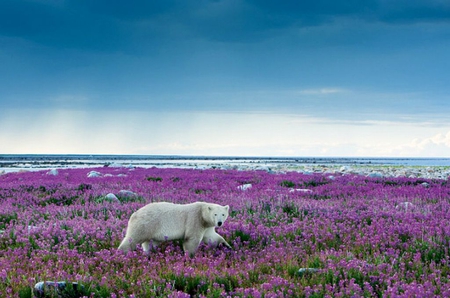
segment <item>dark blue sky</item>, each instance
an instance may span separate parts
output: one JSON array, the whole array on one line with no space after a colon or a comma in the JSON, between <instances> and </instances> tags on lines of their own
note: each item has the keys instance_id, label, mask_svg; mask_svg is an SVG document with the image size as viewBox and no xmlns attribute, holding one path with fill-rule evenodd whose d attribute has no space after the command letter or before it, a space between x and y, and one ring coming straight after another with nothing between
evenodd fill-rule
<instances>
[{"instance_id":1,"label":"dark blue sky","mask_svg":"<svg viewBox=\"0 0 450 298\"><path fill-rule=\"evenodd\" d=\"M182 1L2 0L0 6L0 151L15 153L19 151L43 153L107 153L277 155L361 155L444 155L450 144L450 85L450 2L442 0L300 1ZM95 142L111 134L129 146L114 144L105 149ZM89 135L92 140L68 145L69 134L79 137ZM32 145L39 134L55 146ZM95 119L96 129L89 131L85 126L86 119ZM113 115L128 119L119 130L120 120L110 123ZM23 117L34 119L32 126L23 125ZM136 133L137 127L145 127L151 131ZM215 147L207 141L220 136ZM228 122L241 123L232 131ZM235 136L244 132L248 139ZM31 144L22 148L17 144Z\"/></svg>"}]
</instances>

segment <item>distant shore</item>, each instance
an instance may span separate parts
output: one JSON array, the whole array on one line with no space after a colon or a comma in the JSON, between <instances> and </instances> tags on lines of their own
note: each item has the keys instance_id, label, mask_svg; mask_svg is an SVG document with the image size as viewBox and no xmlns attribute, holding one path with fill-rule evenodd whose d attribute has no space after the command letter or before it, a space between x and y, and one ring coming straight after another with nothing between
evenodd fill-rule
<instances>
[{"instance_id":1,"label":"distant shore","mask_svg":"<svg viewBox=\"0 0 450 298\"><path fill-rule=\"evenodd\" d=\"M71 168L118 167L146 167L175 168L208 169L261 170L276 173L291 171L296 171L308 174L321 173L332 175L351 174L363 175L375 177L397 177L401 176L434 179L448 179L450 175L450 158L379 158L323 157L244 157L198 156L150 155L0 155L0 173L54 169Z\"/></svg>"}]
</instances>

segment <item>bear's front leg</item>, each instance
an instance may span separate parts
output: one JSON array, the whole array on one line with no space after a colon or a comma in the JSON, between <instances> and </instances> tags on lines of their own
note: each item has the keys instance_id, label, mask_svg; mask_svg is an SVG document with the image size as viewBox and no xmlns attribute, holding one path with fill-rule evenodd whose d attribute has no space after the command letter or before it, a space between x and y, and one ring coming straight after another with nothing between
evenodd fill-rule
<instances>
[{"instance_id":1,"label":"bear's front leg","mask_svg":"<svg viewBox=\"0 0 450 298\"><path fill-rule=\"evenodd\" d=\"M193 237L191 238L186 238L183 243L183 248L185 252L188 252L190 257L193 258L195 254L202 239L201 237Z\"/></svg>"},{"instance_id":2,"label":"bear's front leg","mask_svg":"<svg viewBox=\"0 0 450 298\"><path fill-rule=\"evenodd\" d=\"M202 241L210 247L212 248L216 248L218 245L222 243L223 244L229 248L231 249L232 248L223 237L216 233L212 234L214 235L209 235L204 237Z\"/></svg>"},{"instance_id":3,"label":"bear's front leg","mask_svg":"<svg viewBox=\"0 0 450 298\"><path fill-rule=\"evenodd\" d=\"M222 236L218 235L218 244L222 243L229 248L232 249L232 248Z\"/></svg>"}]
</instances>

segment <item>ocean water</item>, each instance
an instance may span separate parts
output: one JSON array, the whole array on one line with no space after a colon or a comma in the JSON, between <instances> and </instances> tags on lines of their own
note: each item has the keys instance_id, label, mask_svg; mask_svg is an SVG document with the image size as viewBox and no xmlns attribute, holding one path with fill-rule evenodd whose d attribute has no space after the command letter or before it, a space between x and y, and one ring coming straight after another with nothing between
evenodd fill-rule
<instances>
[{"instance_id":1,"label":"ocean water","mask_svg":"<svg viewBox=\"0 0 450 298\"><path fill-rule=\"evenodd\" d=\"M450 158L371 158L349 157L240 157L218 156L187 156L165 155L15 155L12 154L8 155L0 155L0 171L10 171L23 169L34 170L53 168L90 167L95 167L121 165L125 166L130 165L137 167L188 167L192 168L204 166L215 167L231 166L240 167L256 167L287 166L291 167L309 165L318 165L331 166L335 165L400 166L450 166Z\"/></svg>"}]
</instances>

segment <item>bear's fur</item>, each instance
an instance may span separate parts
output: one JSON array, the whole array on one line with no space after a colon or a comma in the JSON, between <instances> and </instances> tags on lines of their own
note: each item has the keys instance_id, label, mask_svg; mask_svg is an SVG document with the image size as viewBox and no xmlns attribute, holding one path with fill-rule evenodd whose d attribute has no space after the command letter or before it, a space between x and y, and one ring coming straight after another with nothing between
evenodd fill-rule
<instances>
[{"instance_id":1,"label":"bear's fur","mask_svg":"<svg viewBox=\"0 0 450 298\"><path fill-rule=\"evenodd\" d=\"M130 250L135 250L137 244L141 244L144 251L149 252L150 248L158 246L162 241L183 239L183 250L193 257L201 241L208 243L214 247L221 243L231 248L224 238L215 232L215 227L220 227L224 223L228 216L229 206L223 206L216 204L201 202L197 202L183 205L164 202L151 203L141 208L132 214L129 220L125 236L118 249L127 252Z\"/></svg>"}]
</instances>

